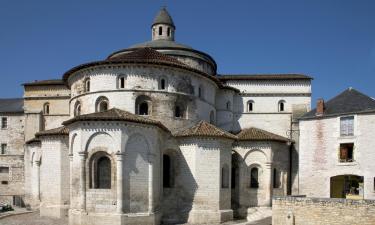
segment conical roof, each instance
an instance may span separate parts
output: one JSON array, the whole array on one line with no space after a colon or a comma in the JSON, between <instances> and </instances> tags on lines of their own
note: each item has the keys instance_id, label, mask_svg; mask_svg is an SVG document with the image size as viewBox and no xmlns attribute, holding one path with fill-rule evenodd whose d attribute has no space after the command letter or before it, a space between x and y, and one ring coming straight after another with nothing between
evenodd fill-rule
<instances>
[{"instance_id":1,"label":"conical roof","mask_svg":"<svg viewBox=\"0 0 375 225\"><path fill-rule=\"evenodd\" d=\"M158 13L155 18L153 22L152 26L156 24L166 24L175 27L174 23L170 15L164 6Z\"/></svg>"}]
</instances>

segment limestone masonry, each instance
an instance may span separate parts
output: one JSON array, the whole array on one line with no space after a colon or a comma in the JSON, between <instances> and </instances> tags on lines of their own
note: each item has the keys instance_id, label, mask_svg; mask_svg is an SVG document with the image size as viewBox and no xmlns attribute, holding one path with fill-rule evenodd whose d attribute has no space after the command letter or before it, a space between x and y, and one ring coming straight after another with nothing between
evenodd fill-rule
<instances>
[{"instance_id":1,"label":"limestone masonry","mask_svg":"<svg viewBox=\"0 0 375 225\"><path fill-rule=\"evenodd\" d=\"M271 207L273 197L302 194L315 197L330 197L360 199L374 199L374 144L373 132L375 125L375 101L352 89L336 104L320 102L320 107L311 112L311 77L300 74L226 75L218 74L215 60L208 54L175 42L176 25L164 7L157 15L151 27L152 40L112 53L106 59L79 65L64 73L61 79L36 81L24 84L24 95L22 99L0 99L1 144L0 165L0 201L40 209L40 216L59 217L69 216L69 225L87 225L132 224L157 225L163 223L219 223L247 217L253 207Z\"/></svg>"}]
</instances>

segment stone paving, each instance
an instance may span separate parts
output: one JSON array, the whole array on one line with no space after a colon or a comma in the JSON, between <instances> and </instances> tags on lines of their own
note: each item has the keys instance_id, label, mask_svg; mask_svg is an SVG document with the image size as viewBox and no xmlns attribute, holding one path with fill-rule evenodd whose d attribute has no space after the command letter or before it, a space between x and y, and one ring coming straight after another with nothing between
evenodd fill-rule
<instances>
[{"instance_id":1,"label":"stone paving","mask_svg":"<svg viewBox=\"0 0 375 225\"><path fill-rule=\"evenodd\" d=\"M58 219L53 219L39 216L39 212L34 212L32 213L26 214L7 217L2 219L0 219L0 224L3 225L68 225L68 218ZM238 221L230 222L222 224L223 225L271 225L271 218L267 218L265 219L257 222L251 223L249 223L245 221Z\"/></svg>"},{"instance_id":2,"label":"stone paving","mask_svg":"<svg viewBox=\"0 0 375 225\"><path fill-rule=\"evenodd\" d=\"M39 216L39 212L34 212L32 213L12 216L1 219L0 220L0 224L3 225L67 225L68 223L68 218L60 219L53 219Z\"/></svg>"}]
</instances>

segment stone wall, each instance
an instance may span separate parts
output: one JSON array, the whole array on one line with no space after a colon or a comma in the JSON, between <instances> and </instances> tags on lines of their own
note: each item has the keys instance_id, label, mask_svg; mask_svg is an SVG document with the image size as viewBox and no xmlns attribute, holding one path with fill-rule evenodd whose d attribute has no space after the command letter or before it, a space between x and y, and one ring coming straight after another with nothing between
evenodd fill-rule
<instances>
[{"instance_id":1,"label":"stone wall","mask_svg":"<svg viewBox=\"0 0 375 225\"><path fill-rule=\"evenodd\" d=\"M6 145L4 154L0 154L0 202L5 201L11 203L13 203L12 199L14 195L19 196L24 196L24 166L23 162L24 158L24 124L25 126L24 114L10 113L0 113L0 119L4 117L7 118L7 128L0 129L0 145Z\"/></svg>"},{"instance_id":2,"label":"stone wall","mask_svg":"<svg viewBox=\"0 0 375 225\"><path fill-rule=\"evenodd\" d=\"M290 197L278 197L273 199L272 220L272 225L340 225L344 224L359 225L373 225L375 221L375 201L371 200L357 200L312 198Z\"/></svg>"}]
</instances>

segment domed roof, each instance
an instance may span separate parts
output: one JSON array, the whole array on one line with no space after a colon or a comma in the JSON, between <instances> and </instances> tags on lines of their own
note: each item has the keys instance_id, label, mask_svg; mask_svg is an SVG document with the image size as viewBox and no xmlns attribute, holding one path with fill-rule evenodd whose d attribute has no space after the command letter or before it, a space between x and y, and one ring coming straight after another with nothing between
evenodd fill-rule
<instances>
[{"instance_id":1,"label":"domed roof","mask_svg":"<svg viewBox=\"0 0 375 225\"><path fill-rule=\"evenodd\" d=\"M149 41L141 43L140 43L130 46L130 48L140 48L144 47L157 48L178 48L189 49L193 49L190 46L178 43L174 41L168 40L152 40L154 41Z\"/></svg>"},{"instance_id":2,"label":"domed roof","mask_svg":"<svg viewBox=\"0 0 375 225\"><path fill-rule=\"evenodd\" d=\"M158 13L153 22L152 26L156 24L166 24L175 27L174 24L174 23L169 13L168 12L164 6Z\"/></svg>"}]
</instances>

